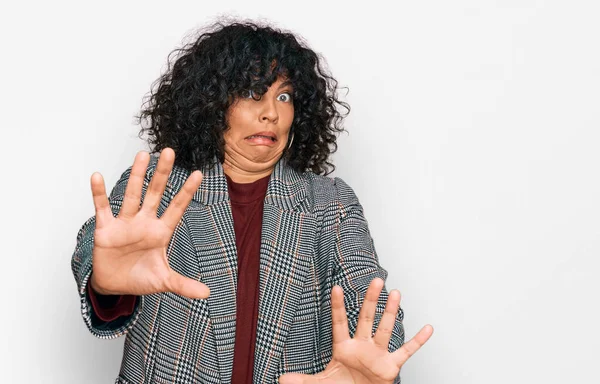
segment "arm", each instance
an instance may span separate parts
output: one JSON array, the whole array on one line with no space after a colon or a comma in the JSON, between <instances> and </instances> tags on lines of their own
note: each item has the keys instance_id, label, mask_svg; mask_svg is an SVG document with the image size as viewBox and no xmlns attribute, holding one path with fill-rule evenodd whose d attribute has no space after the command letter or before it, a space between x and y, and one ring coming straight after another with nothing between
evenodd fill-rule
<instances>
[{"instance_id":1,"label":"arm","mask_svg":"<svg viewBox=\"0 0 600 384\"><path fill-rule=\"evenodd\" d=\"M336 177L335 182L340 204L340 216L336 243L334 249L335 265L332 276L333 280L332 285L340 285L343 289L350 336L353 337L356 330L359 312L363 302L365 294L370 283L374 278L379 277L385 281L389 273L380 265L362 208L353 190L341 179ZM388 348L391 353L404 344L405 335L402 321L405 314L400 307ZM376 330L384 310L388 295L385 285L378 299L373 331ZM395 382L400 383L399 375Z\"/></svg>"}]
</instances>

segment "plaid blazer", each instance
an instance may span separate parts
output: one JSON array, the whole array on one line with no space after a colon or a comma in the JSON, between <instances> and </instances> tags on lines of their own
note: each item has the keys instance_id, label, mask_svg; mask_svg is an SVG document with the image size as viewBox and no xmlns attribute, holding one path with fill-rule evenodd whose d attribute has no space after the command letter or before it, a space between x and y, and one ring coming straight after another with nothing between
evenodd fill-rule
<instances>
[{"instance_id":1,"label":"plaid blazer","mask_svg":"<svg viewBox=\"0 0 600 384\"><path fill-rule=\"evenodd\" d=\"M354 334L360 308L369 283L375 277L386 279L388 273L380 265L361 205L352 189L342 179L295 171L282 160L277 163L268 183L264 204L260 254L259 306L253 379L255 383L276 383L280 375L290 372L316 373L324 369L332 357L331 288L339 284L344 290L350 334ZM139 297L132 315L123 320L104 323L97 321L86 291L92 268L95 216L87 220L78 232L76 246L71 262L80 297L82 318L92 334L106 340L126 334L121 368L115 383L230 383L232 371L236 318L237 257L233 221L226 180L222 164L203 171L203 181L186 210L171 239L167 249L169 264L177 272L203 282L210 287L211 295L206 299L189 299L173 293L159 293ZM175 165L171 173L157 213L160 217L191 172ZM123 173L108 197L114 216L119 213L131 168ZM391 352L404 343L403 312L400 308L389 346ZM159 158L152 155L141 194L143 199ZM388 291L384 288L379 299L374 326L375 331L385 307Z\"/></svg>"}]
</instances>

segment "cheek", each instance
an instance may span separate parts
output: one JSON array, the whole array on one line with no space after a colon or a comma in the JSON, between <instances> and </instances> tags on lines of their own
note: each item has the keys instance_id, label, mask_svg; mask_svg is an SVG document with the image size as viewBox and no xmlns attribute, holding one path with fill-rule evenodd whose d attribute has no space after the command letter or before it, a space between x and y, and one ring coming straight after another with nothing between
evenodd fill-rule
<instances>
[{"instance_id":1,"label":"cheek","mask_svg":"<svg viewBox=\"0 0 600 384\"><path fill-rule=\"evenodd\" d=\"M228 129L223 133L223 137L227 145L231 145L234 142L239 140L243 135L243 124L242 119L240 119L239 113L231 113L228 117L227 121Z\"/></svg>"},{"instance_id":2,"label":"cheek","mask_svg":"<svg viewBox=\"0 0 600 384\"><path fill-rule=\"evenodd\" d=\"M225 143L225 146L229 146L231 142L231 138L229 132L230 134L230 130L229 129L223 133L223 139Z\"/></svg>"},{"instance_id":3,"label":"cheek","mask_svg":"<svg viewBox=\"0 0 600 384\"><path fill-rule=\"evenodd\" d=\"M283 115L281 116L285 121L285 125L289 127L293 123L294 115L294 108L292 107L288 109L290 110L285 111Z\"/></svg>"},{"instance_id":4,"label":"cheek","mask_svg":"<svg viewBox=\"0 0 600 384\"><path fill-rule=\"evenodd\" d=\"M243 135L253 124L256 119L256 112L249 108L237 108L229 113L227 120L228 126L232 136L236 136Z\"/></svg>"},{"instance_id":5,"label":"cheek","mask_svg":"<svg viewBox=\"0 0 600 384\"><path fill-rule=\"evenodd\" d=\"M236 132L232 129L230 124L230 126L223 134L223 138L225 147L229 147L230 148L235 145L236 139Z\"/></svg>"}]
</instances>

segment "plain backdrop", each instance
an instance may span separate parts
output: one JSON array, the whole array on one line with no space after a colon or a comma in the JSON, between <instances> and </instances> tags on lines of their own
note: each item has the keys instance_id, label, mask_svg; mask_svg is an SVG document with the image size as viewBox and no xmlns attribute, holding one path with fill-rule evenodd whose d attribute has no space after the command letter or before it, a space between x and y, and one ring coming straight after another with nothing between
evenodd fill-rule
<instances>
[{"instance_id":1,"label":"plain backdrop","mask_svg":"<svg viewBox=\"0 0 600 384\"><path fill-rule=\"evenodd\" d=\"M94 339L83 323L70 262L79 228L94 212L89 183L92 172L102 172L109 190L145 144L138 137L134 117L151 85L165 67L167 55L198 28L224 14L262 19L298 34L324 58L342 88L339 95L352 106L334 158L338 175L353 187L363 205L382 265L389 271L388 287L402 292L407 338L428 322L436 328L432 340L402 368L403 383L478 384L507 383L598 383L599 336L600 174L600 5L597 1L483 0L359 1L355 2L301 1L171 1L13 2L0 6L0 61L2 249L1 383L113 383L121 362L123 338L109 341Z\"/></svg>"}]
</instances>

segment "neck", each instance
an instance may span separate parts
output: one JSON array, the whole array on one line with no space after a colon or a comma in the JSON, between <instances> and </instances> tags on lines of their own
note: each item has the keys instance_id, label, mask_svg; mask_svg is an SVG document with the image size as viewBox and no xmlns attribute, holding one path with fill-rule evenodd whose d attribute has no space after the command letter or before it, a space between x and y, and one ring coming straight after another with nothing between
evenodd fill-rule
<instances>
[{"instance_id":1,"label":"neck","mask_svg":"<svg viewBox=\"0 0 600 384\"><path fill-rule=\"evenodd\" d=\"M226 175L233 181L237 183L251 183L269 175L273 172L274 166L265 169L255 170L249 170L243 169L239 167L225 159L225 161L223 164L223 170Z\"/></svg>"}]
</instances>

